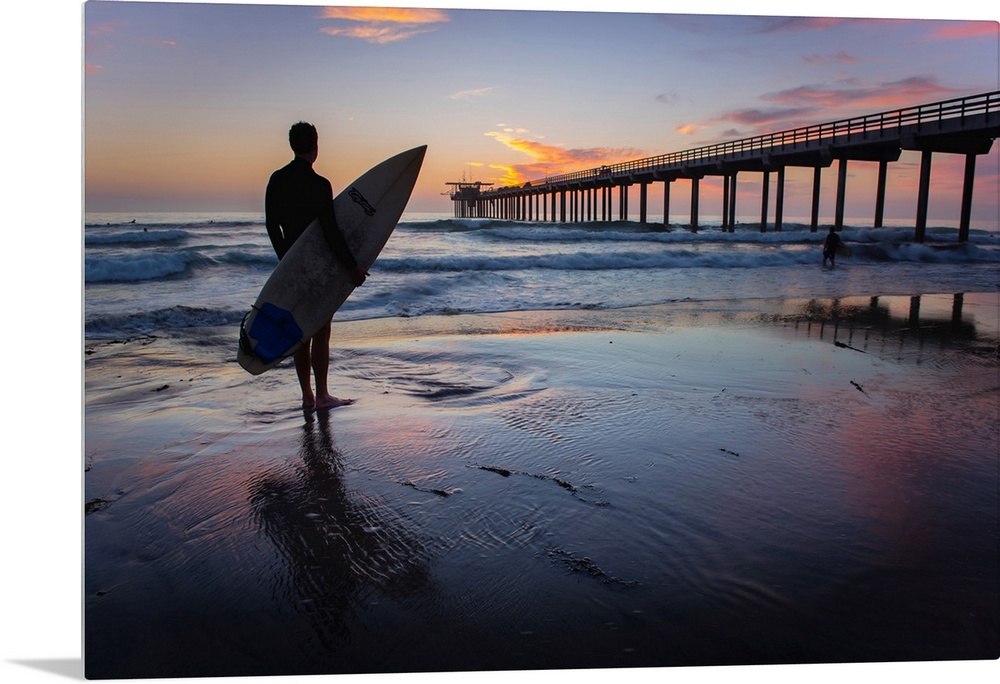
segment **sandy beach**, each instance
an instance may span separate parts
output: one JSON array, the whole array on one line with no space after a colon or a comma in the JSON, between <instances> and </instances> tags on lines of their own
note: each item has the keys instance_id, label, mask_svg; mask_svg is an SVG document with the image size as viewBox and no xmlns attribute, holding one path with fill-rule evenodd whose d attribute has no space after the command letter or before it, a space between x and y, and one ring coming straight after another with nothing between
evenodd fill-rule
<instances>
[{"instance_id":1,"label":"sandy beach","mask_svg":"<svg viewBox=\"0 0 1000 684\"><path fill-rule=\"evenodd\" d=\"M299 409L294 371L286 366L253 378L237 367L225 342L231 327L201 328L196 334L86 343L85 372L85 665L88 678L502 670L988 659L998 658L998 417L1000 413L997 295L961 295L679 304L612 311L579 311L334 321L332 391L355 404L319 414Z\"/></svg>"}]
</instances>

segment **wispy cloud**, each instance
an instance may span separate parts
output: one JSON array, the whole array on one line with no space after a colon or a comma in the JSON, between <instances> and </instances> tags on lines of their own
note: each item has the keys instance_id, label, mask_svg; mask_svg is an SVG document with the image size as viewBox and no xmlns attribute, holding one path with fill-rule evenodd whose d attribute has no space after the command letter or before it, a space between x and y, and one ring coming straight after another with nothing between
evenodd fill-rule
<instances>
[{"instance_id":1,"label":"wispy cloud","mask_svg":"<svg viewBox=\"0 0 1000 684\"><path fill-rule=\"evenodd\" d=\"M731 34L735 35L760 34L796 33L828 30L846 24L860 20L854 19L831 17L791 17L769 16L732 16L727 18L705 15L664 14L655 16L655 20L668 26L673 29L701 35L710 35L714 37Z\"/></svg>"},{"instance_id":2,"label":"wispy cloud","mask_svg":"<svg viewBox=\"0 0 1000 684\"><path fill-rule=\"evenodd\" d=\"M447 13L436 9L412 8L344 7L325 7L321 13L321 18L341 22L333 26L324 26L320 31L329 35L353 38L376 44L384 44L408 39L416 35L437 30L439 24L451 21Z\"/></svg>"},{"instance_id":3,"label":"wispy cloud","mask_svg":"<svg viewBox=\"0 0 1000 684\"><path fill-rule=\"evenodd\" d=\"M98 74L103 70L103 66L94 61L104 57L114 51L116 42L121 42L156 47L174 48L178 45L176 41L161 38L146 36L133 36L121 31L127 27L126 22L118 21L107 21L90 25L86 28L84 73L91 76Z\"/></svg>"},{"instance_id":4,"label":"wispy cloud","mask_svg":"<svg viewBox=\"0 0 1000 684\"><path fill-rule=\"evenodd\" d=\"M492 94L496 88L492 87L485 87L483 88L466 90L457 92L449 95L449 99L456 100L468 100L486 97Z\"/></svg>"},{"instance_id":5,"label":"wispy cloud","mask_svg":"<svg viewBox=\"0 0 1000 684\"><path fill-rule=\"evenodd\" d=\"M155 47L165 47L170 48L177 47L178 43L172 40L152 37L145 37L138 39L141 43Z\"/></svg>"},{"instance_id":6,"label":"wispy cloud","mask_svg":"<svg viewBox=\"0 0 1000 684\"><path fill-rule=\"evenodd\" d=\"M87 59L92 59L101 57L111 51L112 47L112 37L118 30L122 26L122 22L101 22L87 26L85 35L84 52Z\"/></svg>"},{"instance_id":7,"label":"wispy cloud","mask_svg":"<svg viewBox=\"0 0 1000 684\"><path fill-rule=\"evenodd\" d=\"M776 108L767 109L763 108L746 108L729 111L723 116L722 120L755 129L780 127L785 122L799 120L815 112L816 108L808 106Z\"/></svg>"},{"instance_id":8,"label":"wispy cloud","mask_svg":"<svg viewBox=\"0 0 1000 684\"><path fill-rule=\"evenodd\" d=\"M615 163L644 156L644 152L631 148L609 148L605 147L568 149L560 146L544 143L538 135L532 138L526 136L527 130L506 128L500 131L492 131L485 134L510 149L526 155L531 160L524 163L508 165L490 165L503 174L495 179L503 185L517 184L558 174Z\"/></svg>"},{"instance_id":9,"label":"wispy cloud","mask_svg":"<svg viewBox=\"0 0 1000 684\"><path fill-rule=\"evenodd\" d=\"M802 60L808 64L812 65L835 64L854 64L862 62L861 59L843 51L829 55L811 54L813 55L803 55Z\"/></svg>"},{"instance_id":10,"label":"wispy cloud","mask_svg":"<svg viewBox=\"0 0 1000 684\"><path fill-rule=\"evenodd\" d=\"M824 31L850 23L860 21L855 19L832 17L775 17L759 19L760 23L755 32L760 33L787 33L811 31Z\"/></svg>"}]
</instances>

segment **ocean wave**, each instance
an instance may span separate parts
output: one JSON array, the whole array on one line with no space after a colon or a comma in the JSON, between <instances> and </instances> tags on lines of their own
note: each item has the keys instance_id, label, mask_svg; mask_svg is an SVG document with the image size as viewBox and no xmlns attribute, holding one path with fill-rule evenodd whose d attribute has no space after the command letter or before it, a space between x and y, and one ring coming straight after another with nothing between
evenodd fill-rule
<instances>
[{"instance_id":1,"label":"ocean wave","mask_svg":"<svg viewBox=\"0 0 1000 684\"><path fill-rule=\"evenodd\" d=\"M964 243L938 243L934 244L898 242L882 242L878 243L848 243L853 252L851 259L872 262L921 263L958 264L970 264L993 263L1000 264L1000 251L968 242Z\"/></svg>"},{"instance_id":2,"label":"ocean wave","mask_svg":"<svg viewBox=\"0 0 1000 684\"><path fill-rule=\"evenodd\" d=\"M405 231L452 233L480 232L497 237L515 240L525 240L622 239L659 241L734 242L821 242L831 226L823 224L813 231L811 224L785 221L780 232L772 224L762 233L755 223L739 223L734 232L723 231L718 223L706 223L693 232L688 225L654 222L640 223L633 221L530 222L499 219L450 218L424 221L400 221L399 228ZM914 240L914 226L889 226L879 227L848 225L839 234L849 239L897 242ZM928 240L956 241L957 229L944 226L928 226L925 230ZM969 240L976 243L998 244L998 231L972 229Z\"/></svg>"},{"instance_id":3,"label":"ocean wave","mask_svg":"<svg viewBox=\"0 0 1000 684\"><path fill-rule=\"evenodd\" d=\"M439 219L420 221L405 220L398 223L398 228L420 232L440 232L444 233L459 232L488 231L503 227L522 228L533 225L515 221L498 219L468 219L454 218L452 219Z\"/></svg>"},{"instance_id":4,"label":"ocean wave","mask_svg":"<svg viewBox=\"0 0 1000 684\"><path fill-rule=\"evenodd\" d=\"M86 283L111 282L125 282L154 280L178 275L186 272L192 264L200 260L196 253L179 251L167 253L125 255L117 256L89 256L85 258L84 277Z\"/></svg>"},{"instance_id":5,"label":"ocean wave","mask_svg":"<svg viewBox=\"0 0 1000 684\"><path fill-rule=\"evenodd\" d=\"M436 258L381 259L376 263L379 270L398 273L419 272L459 272L472 271L495 272L529 270L534 269L591 271L598 270L643 269L698 267L723 268L797 264L815 262L815 255L798 252L774 252L767 254L750 254L745 252L709 253L690 250L675 250L656 253L623 252L611 253L581 252L545 255L501 256L452 256Z\"/></svg>"},{"instance_id":6,"label":"ocean wave","mask_svg":"<svg viewBox=\"0 0 1000 684\"><path fill-rule=\"evenodd\" d=\"M215 227L243 227L259 225L263 225L263 217L241 215L229 217L221 215L213 218L204 215L180 214L173 213L138 216L134 219L123 220L106 215L89 215L85 217L84 226L86 230L125 228L135 230L147 229L152 230L186 229L190 228Z\"/></svg>"},{"instance_id":7,"label":"ocean wave","mask_svg":"<svg viewBox=\"0 0 1000 684\"><path fill-rule=\"evenodd\" d=\"M205 268L215 266L228 266L249 267L262 270L272 270L278 261L273 252L250 248L230 249L212 258L199 251L185 250L170 252L138 253L127 255L88 255L85 260L84 274L86 283L128 282L156 280L184 275L194 268Z\"/></svg>"},{"instance_id":8,"label":"ocean wave","mask_svg":"<svg viewBox=\"0 0 1000 684\"><path fill-rule=\"evenodd\" d=\"M821 244L824 238L823 234L799 231L750 232L730 233L717 230L693 232L689 230L639 230L626 226L607 228L540 226L527 227L523 225L497 228L489 231L488 238L500 241L550 243L613 242L671 244L751 244L770 245Z\"/></svg>"},{"instance_id":9,"label":"ocean wave","mask_svg":"<svg viewBox=\"0 0 1000 684\"><path fill-rule=\"evenodd\" d=\"M186 230L176 229L169 230L139 231L129 231L121 233L113 233L85 235L85 245L90 246L126 245L131 244L150 244L167 243L181 241L191 236Z\"/></svg>"},{"instance_id":10,"label":"ocean wave","mask_svg":"<svg viewBox=\"0 0 1000 684\"><path fill-rule=\"evenodd\" d=\"M238 324L243 318L246 312L232 309L216 309L178 305L147 312L138 312L126 314L112 314L100 315L87 320L84 326L87 337L124 337L149 334L157 331L207 326L221 326Z\"/></svg>"},{"instance_id":11,"label":"ocean wave","mask_svg":"<svg viewBox=\"0 0 1000 684\"><path fill-rule=\"evenodd\" d=\"M820 259L818 250L769 248L747 249L735 248L731 250L674 249L640 252L590 252L582 251L552 254L509 256L469 256L453 255L441 257L383 258L376 263L379 270L397 273L491 271L496 272L529 270L534 269L592 271L597 270L709 268L716 269L778 267L816 263ZM911 244L863 244L855 246L852 261L857 262L976 263L997 263L1000 255L997 251L964 243L959 245L944 246Z\"/></svg>"},{"instance_id":12,"label":"ocean wave","mask_svg":"<svg viewBox=\"0 0 1000 684\"><path fill-rule=\"evenodd\" d=\"M252 245L239 249L230 249L212 260L214 263L228 265L257 267L271 269L277 265L278 259L274 252L268 247L266 251Z\"/></svg>"}]
</instances>

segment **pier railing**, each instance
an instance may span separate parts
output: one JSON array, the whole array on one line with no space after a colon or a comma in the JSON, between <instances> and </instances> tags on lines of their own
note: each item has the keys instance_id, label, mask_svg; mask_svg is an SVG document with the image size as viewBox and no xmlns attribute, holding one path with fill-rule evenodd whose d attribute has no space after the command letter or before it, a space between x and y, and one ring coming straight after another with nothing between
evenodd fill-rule
<instances>
[{"instance_id":1,"label":"pier railing","mask_svg":"<svg viewBox=\"0 0 1000 684\"><path fill-rule=\"evenodd\" d=\"M516 188L529 187L535 188L560 184L614 177L639 172L646 172L698 162L772 150L805 147L826 143L834 143L849 136L873 134L899 130L909 125L921 126L1000 112L1000 90L986 93L808 126L660 155L534 180Z\"/></svg>"}]
</instances>

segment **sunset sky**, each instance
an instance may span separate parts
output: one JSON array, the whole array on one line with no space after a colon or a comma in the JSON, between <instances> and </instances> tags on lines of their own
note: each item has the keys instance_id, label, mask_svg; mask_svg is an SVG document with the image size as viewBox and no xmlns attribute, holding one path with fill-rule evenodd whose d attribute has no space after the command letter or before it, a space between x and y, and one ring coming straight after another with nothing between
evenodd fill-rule
<instances>
[{"instance_id":1,"label":"sunset sky","mask_svg":"<svg viewBox=\"0 0 1000 684\"><path fill-rule=\"evenodd\" d=\"M410 210L450 212L446 181L473 180L505 184L789 128L998 89L998 25L995 20L902 20L463 9L391 9L277 5L90 1L83 8L85 210L92 211L259 211L268 174L291 158L285 132L294 120L310 120L320 130L320 158L315 167L339 189L376 162L417 144L430 146ZM930 218L957 218L963 157L936 155ZM906 155L891 167L887 213L900 219L913 216L918 157ZM979 159L975 219L997 217L998 146ZM874 164L856 163L848 180L848 216L871 213ZM811 171L789 174L785 215L806 215ZM760 173L741 175L740 213L759 214ZM716 210L717 180L703 182L703 212ZM687 212L686 184L673 191L671 211ZM835 171L824 177L824 212L831 210ZM880 3L880 12L906 16L903 3ZM781 14L780 3L765 3L754 10ZM573 6L591 10L609 6L581 1ZM726 11L709 3L696 6L703 11ZM845 11L823 3L812 11ZM613 6L635 10L643 2Z\"/></svg>"}]
</instances>

